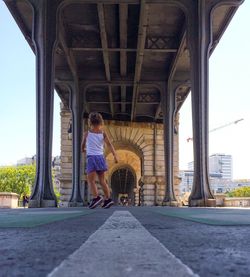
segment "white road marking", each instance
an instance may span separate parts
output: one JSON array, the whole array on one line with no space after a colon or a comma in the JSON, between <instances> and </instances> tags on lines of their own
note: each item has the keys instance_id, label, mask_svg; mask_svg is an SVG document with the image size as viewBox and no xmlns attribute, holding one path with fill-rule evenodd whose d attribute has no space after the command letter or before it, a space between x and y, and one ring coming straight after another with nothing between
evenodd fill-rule
<instances>
[{"instance_id":1,"label":"white road marking","mask_svg":"<svg viewBox=\"0 0 250 277\"><path fill-rule=\"evenodd\" d=\"M47 276L50 277L75 277L82 276L105 277L122 277L130 274L134 277L154 277L158 276L179 277L198 276L188 267L172 254L161 242L151 235L131 213L127 211L115 211L99 229L91 235L85 243L77 250L66 259Z\"/></svg>"}]
</instances>

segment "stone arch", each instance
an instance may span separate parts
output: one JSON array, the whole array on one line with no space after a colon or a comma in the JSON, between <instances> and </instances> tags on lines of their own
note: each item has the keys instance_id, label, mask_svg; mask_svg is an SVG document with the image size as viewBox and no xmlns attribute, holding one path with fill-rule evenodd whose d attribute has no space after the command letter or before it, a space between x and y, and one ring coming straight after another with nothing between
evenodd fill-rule
<instances>
[{"instance_id":1,"label":"stone arch","mask_svg":"<svg viewBox=\"0 0 250 277\"><path fill-rule=\"evenodd\" d=\"M130 165L126 164L122 165L120 165L115 168L110 175L110 183L112 195L112 197L115 203L116 204L120 203L120 196L126 197L130 200L129 203L134 206L136 198L135 191L137 181L136 178L136 174L134 170Z\"/></svg>"},{"instance_id":2,"label":"stone arch","mask_svg":"<svg viewBox=\"0 0 250 277\"><path fill-rule=\"evenodd\" d=\"M138 157L143 158L143 151L144 150L140 149L140 146L133 144L131 141L125 140L121 141L113 141L113 146L114 144L115 149L122 149L130 151L135 153Z\"/></svg>"},{"instance_id":3,"label":"stone arch","mask_svg":"<svg viewBox=\"0 0 250 277\"><path fill-rule=\"evenodd\" d=\"M155 185L152 177L156 175L160 176L164 175L164 166L163 140L163 131L162 126L151 123L145 123L105 121L105 131L113 144L118 154L123 153L122 155L128 155L128 157L119 161L120 165L131 164L135 161L137 161L137 167L135 170L137 176L136 181L137 181L135 189L135 205L142 203L140 199L145 198L144 204L147 203L148 205L153 204L155 191L154 189ZM110 173L116 165L114 163L109 165L108 179L111 181L111 177ZM144 180L143 197L140 189L139 180ZM105 153L108 160L113 158L108 149L107 148ZM157 154L157 165L155 162L156 156ZM138 171L138 164L140 169Z\"/></svg>"},{"instance_id":4,"label":"stone arch","mask_svg":"<svg viewBox=\"0 0 250 277\"><path fill-rule=\"evenodd\" d=\"M154 153L153 149L154 139L153 140L154 132L154 124L150 123L141 123L129 122L131 123L123 122L105 121L105 131L109 137L115 148L116 149L120 149L129 150L137 154L138 157L140 157L142 166L142 175L144 175L146 171L148 175L153 175L153 161ZM107 149L106 154L109 153Z\"/></svg>"},{"instance_id":5,"label":"stone arch","mask_svg":"<svg viewBox=\"0 0 250 277\"><path fill-rule=\"evenodd\" d=\"M142 166L140 157L137 156L137 154L131 151L122 149L118 149L117 152L119 160L118 163L116 163L114 162L112 154L110 153L106 156L106 160L108 165L109 170L108 175L108 180L110 181L111 176L116 169L123 166L127 166L130 168L134 171L136 176L136 180L139 180L141 177L141 166Z\"/></svg>"},{"instance_id":6,"label":"stone arch","mask_svg":"<svg viewBox=\"0 0 250 277\"><path fill-rule=\"evenodd\" d=\"M107 173L107 179L111 189L112 189L112 177L114 173L115 172L120 169L126 168L130 170L133 173L134 177L134 182L133 187L136 191L132 198L133 199L133 203L138 204L139 200L139 196L137 192L137 191L139 187L139 181L142 175L142 161L141 159L136 152L131 150L120 148L116 150L118 157L118 163L115 163L113 157L112 153L109 152L106 157L107 164L109 169Z\"/></svg>"},{"instance_id":7,"label":"stone arch","mask_svg":"<svg viewBox=\"0 0 250 277\"><path fill-rule=\"evenodd\" d=\"M134 152L135 152L139 155L137 156L143 157L143 147L142 142L143 135L142 133L140 137L136 132L140 133L140 129L134 129L134 131L130 130L129 131L130 135L126 134L126 131L122 133L121 129L124 129L120 126L116 128L107 128L106 126L105 130L107 133L115 148L115 149L124 148L129 149ZM127 127L127 129L132 129L131 127Z\"/></svg>"}]
</instances>

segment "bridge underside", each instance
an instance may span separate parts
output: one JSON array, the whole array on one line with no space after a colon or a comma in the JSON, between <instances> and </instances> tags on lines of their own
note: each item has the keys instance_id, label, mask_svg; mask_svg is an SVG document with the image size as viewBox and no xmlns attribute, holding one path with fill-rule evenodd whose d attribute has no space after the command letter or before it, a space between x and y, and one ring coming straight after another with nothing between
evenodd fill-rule
<instances>
[{"instance_id":1,"label":"bridge underside","mask_svg":"<svg viewBox=\"0 0 250 277\"><path fill-rule=\"evenodd\" d=\"M190 91L192 92L193 129L194 147L194 183L189 202L190 206L205 206L214 205L215 201L209 186L208 165L208 60L238 7L244 1L238 0L202 0L196 1L174 0L130 0L126 1L120 0L95 1L91 0L14 0L5 0L5 2L35 54L37 63L37 169L35 186L30 203L30 207L56 206L51 179L51 162L53 89L55 88L65 107L70 109L72 116L73 137L72 144L72 194L70 200L72 206L82 203L80 188L82 119L87 117L90 111L100 111L105 120L160 123L164 125L165 167L166 182L164 204L173 205L176 201L173 185L173 162L175 117Z\"/></svg>"}]
</instances>

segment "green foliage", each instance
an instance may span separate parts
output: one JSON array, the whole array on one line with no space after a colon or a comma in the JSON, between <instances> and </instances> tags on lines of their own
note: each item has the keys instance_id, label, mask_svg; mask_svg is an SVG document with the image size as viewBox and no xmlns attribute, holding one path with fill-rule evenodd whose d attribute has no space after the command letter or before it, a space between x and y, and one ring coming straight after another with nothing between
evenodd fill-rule
<instances>
[{"instance_id":1,"label":"green foliage","mask_svg":"<svg viewBox=\"0 0 250 277\"><path fill-rule=\"evenodd\" d=\"M241 187L237 188L230 192L227 193L228 197L250 197L250 187L248 186L244 187Z\"/></svg>"},{"instance_id":2,"label":"green foliage","mask_svg":"<svg viewBox=\"0 0 250 277\"><path fill-rule=\"evenodd\" d=\"M60 197L61 195L55 184L55 172L56 171L52 170L52 181L55 197L56 195L57 202L59 205L60 201Z\"/></svg>"},{"instance_id":3,"label":"green foliage","mask_svg":"<svg viewBox=\"0 0 250 277\"><path fill-rule=\"evenodd\" d=\"M0 192L13 192L19 194L21 198L25 193L26 195L30 195L31 191L31 188L34 182L35 178L35 165L26 165L24 166L19 166L15 167L15 166L4 167L0 168Z\"/></svg>"},{"instance_id":4,"label":"green foliage","mask_svg":"<svg viewBox=\"0 0 250 277\"><path fill-rule=\"evenodd\" d=\"M57 201L57 203L60 203L60 197L61 195L57 188L54 186L54 191Z\"/></svg>"},{"instance_id":5,"label":"green foliage","mask_svg":"<svg viewBox=\"0 0 250 277\"><path fill-rule=\"evenodd\" d=\"M15 166L1 167L0 170L0 192L12 192L16 193L20 195L20 199L24 195L30 196L35 179L36 167L35 165L27 165L23 166ZM54 190L58 203L60 198L60 194L59 192L54 185ZM53 185L54 183L54 173L52 170L52 177Z\"/></svg>"}]
</instances>

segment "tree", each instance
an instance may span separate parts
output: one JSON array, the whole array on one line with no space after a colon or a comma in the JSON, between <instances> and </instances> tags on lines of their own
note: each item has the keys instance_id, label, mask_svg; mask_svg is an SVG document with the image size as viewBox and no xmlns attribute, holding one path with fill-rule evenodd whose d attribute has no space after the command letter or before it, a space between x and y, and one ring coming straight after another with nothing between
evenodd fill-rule
<instances>
[{"instance_id":1,"label":"tree","mask_svg":"<svg viewBox=\"0 0 250 277\"><path fill-rule=\"evenodd\" d=\"M24 195L30 195L31 191L35 178L35 165L27 165L23 166L16 166L18 167L12 166L4 167L0 168L0 191L3 192L13 192L19 194L21 198Z\"/></svg>"},{"instance_id":2,"label":"tree","mask_svg":"<svg viewBox=\"0 0 250 277\"><path fill-rule=\"evenodd\" d=\"M244 187L237 188L230 192L228 192L228 197L250 197L250 187L248 186Z\"/></svg>"}]
</instances>

